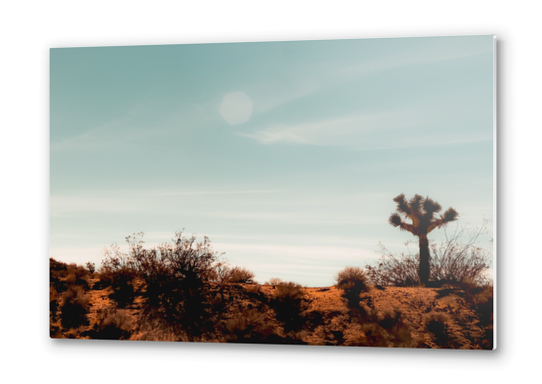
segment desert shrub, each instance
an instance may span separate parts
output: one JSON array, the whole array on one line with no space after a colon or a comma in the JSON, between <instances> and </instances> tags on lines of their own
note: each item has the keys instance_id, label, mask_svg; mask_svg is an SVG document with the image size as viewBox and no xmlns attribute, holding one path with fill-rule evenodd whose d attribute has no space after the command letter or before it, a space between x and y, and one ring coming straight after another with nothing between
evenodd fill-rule
<instances>
[{"instance_id":1,"label":"desert shrub","mask_svg":"<svg viewBox=\"0 0 542 384\"><path fill-rule=\"evenodd\" d=\"M92 330L86 333L93 339L125 340L129 339L133 331L133 323L130 317L122 311L115 310L111 311L106 311L99 316Z\"/></svg>"},{"instance_id":2,"label":"desert shrub","mask_svg":"<svg viewBox=\"0 0 542 384\"><path fill-rule=\"evenodd\" d=\"M206 273L207 280L219 283L220 284L235 284L240 283L251 284L255 284L256 282L254 279L255 276L254 273L245 268L239 267L230 267L227 263L219 261Z\"/></svg>"},{"instance_id":3,"label":"desert shrub","mask_svg":"<svg viewBox=\"0 0 542 384\"><path fill-rule=\"evenodd\" d=\"M89 262L88 262L86 263L86 267L90 274L94 274L95 270L96 272L95 263Z\"/></svg>"},{"instance_id":4,"label":"desert shrub","mask_svg":"<svg viewBox=\"0 0 542 384\"><path fill-rule=\"evenodd\" d=\"M61 313L61 321L62 327L67 329L72 328L76 328L82 325L87 325L88 323L87 316L89 303L89 299L85 294L84 290L79 286L70 286L63 294L62 298Z\"/></svg>"},{"instance_id":5,"label":"desert shrub","mask_svg":"<svg viewBox=\"0 0 542 384\"><path fill-rule=\"evenodd\" d=\"M55 287L51 285L50 288L50 322L51 324L57 320L57 317L59 313L60 305L60 296Z\"/></svg>"},{"instance_id":6,"label":"desert shrub","mask_svg":"<svg viewBox=\"0 0 542 384\"><path fill-rule=\"evenodd\" d=\"M127 238L131 252L125 256L144 283L145 287L141 293L144 300L142 311L143 318L147 320L154 319L161 322L162 326L180 334L189 331L191 335L198 336L206 332L214 331L217 316L223 311L223 306L219 295L213 292L208 281L216 270L216 266L220 261L220 255L212 249L209 239L205 236L203 242L195 243L195 236L185 238L180 231L175 234L172 243L164 243L155 248L148 250L143 249L142 233Z\"/></svg>"},{"instance_id":7,"label":"desert shrub","mask_svg":"<svg viewBox=\"0 0 542 384\"><path fill-rule=\"evenodd\" d=\"M58 278L65 275L65 271L67 270L67 264L64 263L56 260L54 258L50 258L50 276L56 278Z\"/></svg>"},{"instance_id":8,"label":"desert shrub","mask_svg":"<svg viewBox=\"0 0 542 384\"><path fill-rule=\"evenodd\" d=\"M470 233L466 232L465 227L458 227L450 234L444 229L445 240L439 244L433 241L430 245L430 273L429 280L434 284L458 284L464 281L469 281L479 285L484 285L488 283L487 278L483 275L491 267L492 257L491 252L476 245L480 235L486 231L486 221L484 225ZM369 283L382 286L412 286L420 284L418 273L420 262L419 253L403 253L399 256L395 256L380 243L381 258L377 266L366 265L366 270ZM466 237L466 241L462 241Z\"/></svg>"},{"instance_id":9,"label":"desert shrub","mask_svg":"<svg viewBox=\"0 0 542 384\"><path fill-rule=\"evenodd\" d=\"M482 285L467 281L458 285L464 290L464 297L466 302L474 312L478 321L477 325L480 327L483 333L483 337L476 341L482 349L493 349L494 311L494 290L491 284Z\"/></svg>"},{"instance_id":10,"label":"desert shrub","mask_svg":"<svg viewBox=\"0 0 542 384\"><path fill-rule=\"evenodd\" d=\"M348 325L344 331L344 346L362 346L385 347L391 347L393 344L387 331L377 323L365 323L361 324L353 323Z\"/></svg>"},{"instance_id":11,"label":"desert shrub","mask_svg":"<svg viewBox=\"0 0 542 384\"><path fill-rule=\"evenodd\" d=\"M337 283L337 287L344 291L343 297L346 299L350 307L359 307L360 294L369 290L367 283L367 278L365 272L360 267L346 267L336 275L335 279Z\"/></svg>"},{"instance_id":12,"label":"desert shrub","mask_svg":"<svg viewBox=\"0 0 542 384\"><path fill-rule=\"evenodd\" d=\"M488 327L493 325L493 315L494 301L493 288L494 287L490 286L485 288L474 296L473 302L473 306L478 316L480 323L481 327Z\"/></svg>"},{"instance_id":13,"label":"desert shrub","mask_svg":"<svg viewBox=\"0 0 542 384\"><path fill-rule=\"evenodd\" d=\"M424 315L423 320L427 330L434 335L434 341L437 346L444 348L452 348L457 347L453 336L450 330L450 326L452 322L452 317L448 314L440 312L431 312Z\"/></svg>"},{"instance_id":14,"label":"desert shrub","mask_svg":"<svg viewBox=\"0 0 542 384\"><path fill-rule=\"evenodd\" d=\"M245 268L239 267L233 267L230 271L227 277L227 283L239 283L252 284L256 283L254 279L255 275L252 272Z\"/></svg>"},{"instance_id":15,"label":"desert shrub","mask_svg":"<svg viewBox=\"0 0 542 384\"><path fill-rule=\"evenodd\" d=\"M64 292L67 288L67 283L62 279L66 277L67 270L67 264L56 260L54 258L50 258L50 284L58 293Z\"/></svg>"},{"instance_id":16,"label":"desert shrub","mask_svg":"<svg viewBox=\"0 0 542 384\"><path fill-rule=\"evenodd\" d=\"M102 286L111 286L114 293L110 296L121 308L133 302L136 292L134 285L137 274L136 267L133 261L129 256L121 252L119 245L113 244L110 249L105 249L104 254L105 258L99 271L100 278Z\"/></svg>"},{"instance_id":17,"label":"desert shrub","mask_svg":"<svg viewBox=\"0 0 542 384\"><path fill-rule=\"evenodd\" d=\"M269 281L267 281L263 284L267 285L271 285L276 286L283 282L280 278L270 278Z\"/></svg>"},{"instance_id":18,"label":"desert shrub","mask_svg":"<svg viewBox=\"0 0 542 384\"><path fill-rule=\"evenodd\" d=\"M445 282L449 284L454 284L464 282L468 282L478 285L486 285L488 281L484 274L490 267L492 262L492 256L491 252L476 245L479 236L486 231L486 222L481 227L471 232L466 242L459 241L465 236L465 227L456 227L454 231L450 234L445 230L445 240L439 246L435 243L431 244L431 258L430 263L432 280Z\"/></svg>"},{"instance_id":19,"label":"desert shrub","mask_svg":"<svg viewBox=\"0 0 542 384\"><path fill-rule=\"evenodd\" d=\"M281 337L275 332L275 327L265 313L256 309L240 310L233 318L223 321L222 327L222 332L227 342L238 343L277 343L281 342Z\"/></svg>"},{"instance_id":20,"label":"desert shrub","mask_svg":"<svg viewBox=\"0 0 542 384\"><path fill-rule=\"evenodd\" d=\"M417 347L417 342L411 337L411 328L404 322L402 312L400 311L397 310L383 313L377 321L380 326L385 329L388 335L388 341L395 347L403 347L412 348Z\"/></svg>"},{"instance_id":21,"label":"desert shrub","mask_svg":"<svg viewBox=\"0 0 542 384\"><path fill-rule=\"evenodd\" d=\"M306 301L302 286L293 282L282 282L276 285L276 290L270 303L271 307L275 310L277 320L282 323L286 332L295 331L301 328L304 322L302 314L308 307L308 302Z\"/></svg>"},{"instance_id":22,"label":"desert shrub","mask_svg":"<svg viewBox=\"0 0 542 384\"><path fill-rule=\"evenodd\" d=\"M365 273L362 268L349 266L340 271L335 277L336 284L340 289L342 284L348 279L355 279L361 281L365 281L366 277Z\"/></svg>"},{"instance_id":23,"label":"desert shrub","mask_svg":"<svg viewBox=\"0 0 542 384\"><path fill-rule=\"evenodd\" d=\"M419 281L418 271L419 267L419 255L406 254L402 253L400 257L396 257L391 253L382 245L380 245L381 258L377 266L366 265L365 269L368 282L373 285L384 286L393 286L402 287L418 285Z\"/></svg>"},{"instance_id":24,"label":"desert shrub","mask_svg":"<svg viewBox=\"0 0 542 384\"><path fill-rule=\"evenodd\" d=\"M216 261L213 266L208 270L205 277L208 281L223 284L227 283L228 278L231 271L231 267L230 267L225 259Z\"/></svg>"}]
</instances>

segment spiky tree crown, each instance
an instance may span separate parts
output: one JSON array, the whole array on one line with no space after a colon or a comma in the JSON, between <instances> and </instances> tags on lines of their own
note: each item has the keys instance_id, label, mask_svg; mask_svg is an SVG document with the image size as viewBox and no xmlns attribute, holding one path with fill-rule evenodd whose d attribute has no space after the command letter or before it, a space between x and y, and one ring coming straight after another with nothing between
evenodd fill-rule
<instances>
[{"instance_id":1,"label":"spiky tree crown","mask_svg":"<svg viewBox=\"0 0 542 384\"><path fill-rule=\"evenodd\" d=\"M435 214L441 212L442 206L428 197L424 198L420 195L416 194L410 201L406 201L404 193L400 195L393 199L397 204L397 213L393 213L389 219L390 224L403 230L406 230L417 236L426 235L434 229L439 228L458 218L458 213L451 207L439 217L435 218ZM404 222L402 218L410 219L411 223Z\"/></svg>"}]
</instances>

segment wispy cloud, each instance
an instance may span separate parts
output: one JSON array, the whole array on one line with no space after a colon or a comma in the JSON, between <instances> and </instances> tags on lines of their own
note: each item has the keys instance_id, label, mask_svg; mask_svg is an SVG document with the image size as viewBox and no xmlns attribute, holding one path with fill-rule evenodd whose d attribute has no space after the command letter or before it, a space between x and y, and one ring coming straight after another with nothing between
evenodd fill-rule
<instances>
[{"instance_id":1,"label":"wispy cloud","mask_svg":"<svg viewBox=\"0 0 542 384\"><path fill-rule=\"evenodd\" d=\"M358 248L340 247L308 246L291 246L271 244L256 244L234 243L214 243L215 248L227 252L248 253L256 257L263 255L273 255L282 257L286 257L290 260L294 258L337 262L338 261L351 261L363 259L374 259L380 256L373 252Z\"/></svg>"},{"instance_id":2,"label":"wispy cloud","mask_svg":"<svg viewBox=\"0 0 542 384\"><path fill-rule=\"evenodd\" d=\"M427 39L426 44L422 44L416 48L406 51L397 51L397 53L389 54L386 56L344 67L340 72L349 77L354 75L363 76L407 66L436 64L454 60L463 59L487 53L492 53L490 45L481 45L476 42L457 39L454 44L441 44L437 44L435 40Z\"/></svg>"},{"instance_id":3,"label":"wispy cloud","mask_svg":"<svg viewBox=\"0 0 542 384\"><path fill-rule=\"evenodd\" d=\"M370 111L357 115L336 117L318 121L314 121L292 124L281 124L272 126L252 132L236 132L237 135L249 138L265 145L281 144L279 143L319 146L344 147L354 150L373 150L462 144L467 143L489 141L493 140L492 132L481 132L463 127L456 130L445 129L445 123L439 120L457 112L450 103L424 102L418 102L405 108L380 111ZM426 131L429 127L436 127L440 129L433 129L429 135Z\"/></svg>"},{"instance_id":4,"label":"wispy cloud","mask_svg":"<svg viewBox=\"0 0 542 384\"><path fill-rule=\"evenodd\" d=\"M236 211L213 211L215 212L202 213L202 215L209 217L245 220L254 220L275 221L292 224L319 225L358 224L368 224L385 223L386 219L370 216L349 215L342 213L309 213L301 211L296 212L288 211L260 211L256 212Z\"/></svg>"},{"instance_id":5,"label":"wispy cloud","mask_svg":"<svg viewBox=\"0 0 542 384\"><path fill-rule=\"evenodd\" d=\"M172 198L182 196L191 196L195 197L209 195L224 196L269 194L280 193L281 190L180 190L172 188L171 190L106 190L84 191L75 192L71 194L55 195L50 195L50 207L52 216L57 216L62 214L78 212L139 212L148 211L157 212L166 206L169 211L173 208L164 200L160 200L166 198Z\"/></svg>"},{"instance_id":6,"label":"wispy cloud","mask_svg":"<svg viewBox=\"0 0 542 384\"><path fill-rule=\"evenodd\" d=\"M421 116L414 110L396 110L394 111L367 113L359 115L334 118L322 121L311 122L289 125L277 125L252 133L236 133L239 135L253 139L263 144L274 144L279 142L323 146L357 146L365 141L364 136L373 136L370 131L375 131L380 136L384 135L383 130L409 129L423 121ZM352 141L354 135L358 140Z\"/></svg>"},{"instance_id":7,"label":"wispy cloud","mask_svg":"<svg viewBox=\"0 0 542 384\"><path fill-rule=\"evenodd\" d=\"M148 140L176 136L188 132L212 121L214 117L215 104L209 102L200 104L186 103L174 110L170 110L163 106L155 105L152 100L145 104L136 104L122 115L100 125L90 128L85 132L75 136L64 138L60 140L51 139L51 152L88 152L114 150L118 152L134 144L148 146Z\"/></svg>"},{"instance_id":8,"label":"wispy cloud","mask_svg":"<svg viewBox=\"0 0 542 384\"><path fill-rule=\"evenodd\" d=\"M308 79L296 78L291 84L278 86L274 84L264 83L252 85L247 87L247 92L250 94L254 101L254 113L263 113L268 112L276 108L316 93L320 90L320 86L317 81L312 81Z\"/></svg>"}]
</instances>

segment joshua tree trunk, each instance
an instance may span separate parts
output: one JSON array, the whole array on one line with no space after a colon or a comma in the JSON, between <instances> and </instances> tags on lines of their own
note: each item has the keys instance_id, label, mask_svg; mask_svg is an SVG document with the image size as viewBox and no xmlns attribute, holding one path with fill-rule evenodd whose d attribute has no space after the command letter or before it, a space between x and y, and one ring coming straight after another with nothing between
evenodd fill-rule
<instances>
[{"instance_id":1,"label":"joshua tree trunk","mask_svg":"<svg viewBox=\"0 0 542 384\"><path fill-rule=\"evenodd\" d=\"M428 244L428 240L427 235L419 235L420 261L419 270L420 283L424 285L428 283L430 271L430 266L429 262L430 256Z\"/></svg>"},{"instance_id":2,"label":"joshua tree trunk","mask_svg":"<svg viewBox=\"0 0 542 384\"><path fill-rule=\"evenodd\" d=\"M436 228L440 228L448 223L457 219L458 213L452 208L450 208L438 218L433 217L435 213L440 212L442 206L428 197L424 199L421 195L415 195L408 203L405 199L404 193L393 199L397 204L397 213L392 214L389 219L390 224L401 229L409 232L419 237L420 259L419 272L420 283L425 285L429 282L430 268L430 256L427 235ZM401 216L411 220L411 224L402 220Z\"/></svg>"}]
</instances>

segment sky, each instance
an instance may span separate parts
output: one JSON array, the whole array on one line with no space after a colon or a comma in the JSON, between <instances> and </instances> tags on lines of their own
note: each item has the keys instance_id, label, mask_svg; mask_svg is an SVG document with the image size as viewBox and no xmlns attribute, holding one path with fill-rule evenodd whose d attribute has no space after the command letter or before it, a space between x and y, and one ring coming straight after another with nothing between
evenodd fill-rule
<instances>
[{"instance_id":1,"label":"sky","mask_svg":"<svg viewBox=\"0 0 542 384\"><path fill-rule=\"evenodd\" d=\"M405 242L416 238L389 225L388 218L397 206L392 199L399 194L428 196L440 203L445 211L450 206L459 212L457 225L471 228L493 218L493 133L493 36L437 37L105 47L53 48L50 52L50 257L67 262L101 264L104 248L116 243L123 246L126 236L143 231L148 248L170 240L176 231L209 237L215 250L224 253L229 262L252 270L261 284L272 276L310 286L332 286L335 273L347 266L363 266L378 262L380 243L393 253L408 252ZM488 223L489 234L480 238L480 246L491 249L492 222ZM439 242L445 237L443 228L432 232L429 238Z\"/></svg>"}]
</instances>

